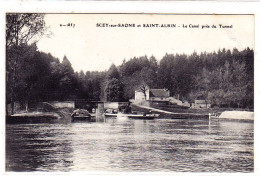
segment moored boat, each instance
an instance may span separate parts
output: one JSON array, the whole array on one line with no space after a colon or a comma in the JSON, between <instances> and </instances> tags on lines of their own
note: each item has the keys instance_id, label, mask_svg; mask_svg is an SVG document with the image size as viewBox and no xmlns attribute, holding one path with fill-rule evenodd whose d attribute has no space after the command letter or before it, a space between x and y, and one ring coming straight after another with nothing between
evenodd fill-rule
<instances>
[{"instance_id":1,"label":"moored boat","mask_svg":"<svg viewBox=\"0 0 260 176\"><path fill-rule=\"evenodd\" d=\"M117 117L118 115L118 111L115 109L106 109L104 114L106 118L107 117Z\"/></svg>"},{"instance_id":2,"label":"moored boat","mask_svg":"<svg viewBox=\"0 0 260 176\"><path fill-rule=\"evenodd\" d=\"M154 119L154 118L159 116L159 114L127 114L128 117L134 119L146 119L144 120Z\"/></svg>"},{"instance_id":3,"label":"moored boat","mask_svg":"<svg viewBox=\"0 0 260 176\"><path fill-rule=\"evenodd\" d=\"M87 110L82 109L78 109L74 111L73 112L71 115L73 121L76 120L90 120L91 119L91 115L90 114Z\"/></svg>"},{"instance_id":4,"label":"moored boat","mask_svg":"<svg viewBox=\"0 0 260 176\"><path fill-rule=\"evenodd\" d=\"M153 119L159 116L161 114L144 114L146 113L142 114L131 114L115 113L104 113L105 117L115 117L119 118L126 117L134 119Z\"/></svg>"},{"instance_id":5,"label":"moored boat","mask_svg":"<svg viewBox=\"0 0 260 176\"><path fill-rule=\"evenodd\" d=\"M105 117L117 117L119 115L116 113L104 113Z\"/></svg>"}]
</instances>

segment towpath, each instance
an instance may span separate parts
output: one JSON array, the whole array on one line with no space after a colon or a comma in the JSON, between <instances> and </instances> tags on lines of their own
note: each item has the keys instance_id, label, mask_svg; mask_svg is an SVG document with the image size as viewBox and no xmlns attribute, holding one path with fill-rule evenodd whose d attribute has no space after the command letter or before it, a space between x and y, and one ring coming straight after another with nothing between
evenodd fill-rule
<instances>
[{"instance_id":1,"label":"towpath","mask_svg":"<svg viewBox=\"0 0 260 176\"><path fill-rule=\"evenodd\" d=\"M136 104L135 103L132 105L136 105L135 106L149 110L150 110L161 113L175 115L185 115L200 116L205 116L205 114L197 113L176 113L172 112L159 109L145 106Z\"/></svg>"}]
</instances>

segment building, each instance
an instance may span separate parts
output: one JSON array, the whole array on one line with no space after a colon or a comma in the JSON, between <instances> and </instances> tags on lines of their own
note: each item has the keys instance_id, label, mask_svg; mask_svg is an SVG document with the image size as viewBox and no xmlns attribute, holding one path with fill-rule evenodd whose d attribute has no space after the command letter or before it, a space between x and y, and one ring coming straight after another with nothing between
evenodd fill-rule
<instances>
[{"instance_id":1,"label":"building","mask_svg":"<svg viewBox=\"0 0 260 176\"><path fill-rule=\"evenodd\" d=\"M192 102L192 108L210 108L211 104L209 103L205 100L195 100L193 104Z\"/></svg>"},{"instance_id":2,"label":"building","mask_svg":"<svg viewBox=\"0 0 260 176\"><path fill-rule=\"evenodd\" d=\"M170 97L170 91L166 89L150 89L147 87L142 87L142 90L138 89L135 92L135 99L130 102L133 102L138 103L146 106L150 106L152 104L150 103L161 104L166 104L175 105L182 108L190 108L190 104L186 101L182 101L173 97ZM145 91L146 95L144 93Z\"/></svg>"},{"instance_id":3,"label":"building","mask_svg":"<svg viewBox=\"0 0 260 176\"><path fill-rule=\"evenodd\" d=\"M170 96L170 91L166 89L150 89L149 94L149 100L154 101L168 101L168 99Z\"/></svg>"},{"instance_id":4,"label":"building","mask_svg":"<svg viewBox=\"0 0 260 176\"><path fill-rule=\"evenodd\" d=\"M135 91L135 101L142 101L146 100L155 101L166 101L170 96L170 91L166 89L150 89L147 87L146 87L141 91L140 89Z\"/></svg>"}]
</instances>

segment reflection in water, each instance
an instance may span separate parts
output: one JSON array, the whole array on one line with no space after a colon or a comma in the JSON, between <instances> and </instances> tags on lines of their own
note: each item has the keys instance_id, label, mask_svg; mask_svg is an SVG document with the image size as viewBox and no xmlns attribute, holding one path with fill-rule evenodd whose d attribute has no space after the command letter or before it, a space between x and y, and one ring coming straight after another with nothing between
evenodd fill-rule
<instances>
[{"instance_id":1,"label":"reflection in water","mask_svg":"<svg viewBox=\"0 0 260 176\"><path fill-rule=\"evenodd\" d=\"M6 124L6 170L9 171L105 171L148 171L201 172L253 172L253 123L214 121L189 119L189 120L176 119L140 120L110 118L105 120L105 122L85 122L61 124L56 123L48 124Z\"/></svg>"},{"instance_id":2,"label":"reflection in water","mask_svg":"<svg viewBox=\"0 0 260 176\"><path fill-rule=\"evenodd\" d=\"M7 170L9 170L8 168L15 171L26 171L43 170L47 171L51 169L52 170L58 170L61 166L66 171L73 161L70 160L71 154L72 149L70 145L68 133L67 128L68 130L69 125L65 126L59 126L59 124L32 124L24 125L21 124L17 125L7 125L6 148L6 156Z\"/></svg>"}]
</instances>

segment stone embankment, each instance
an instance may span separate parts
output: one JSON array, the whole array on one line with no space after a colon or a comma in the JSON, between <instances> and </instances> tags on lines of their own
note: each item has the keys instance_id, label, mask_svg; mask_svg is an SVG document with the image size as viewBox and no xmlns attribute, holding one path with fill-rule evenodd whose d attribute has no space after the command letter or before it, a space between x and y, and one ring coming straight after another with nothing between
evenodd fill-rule
<instances>
[{"instance_id":1,"label":"stone embankment","mask_svg":"<svg viewBox=\"0 0 260 176\"><path fill-rule=\"evenodd\" d=\"M60 108L52 105L52 104L45 102L44 103L40 103L37 108L30 112L23 112L17 113L7 117L6 120L8 122L32 122L40 122L59 121L64 122L72 120L71 119L71 117L70 117L72 110L71 108Z\"/></svg>"}]
</instances>

